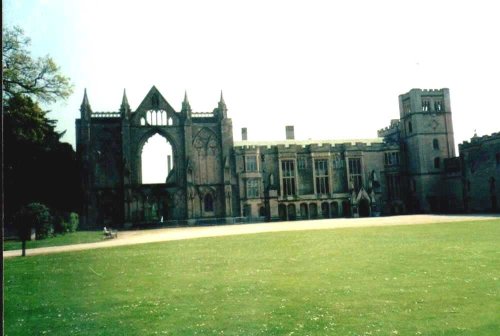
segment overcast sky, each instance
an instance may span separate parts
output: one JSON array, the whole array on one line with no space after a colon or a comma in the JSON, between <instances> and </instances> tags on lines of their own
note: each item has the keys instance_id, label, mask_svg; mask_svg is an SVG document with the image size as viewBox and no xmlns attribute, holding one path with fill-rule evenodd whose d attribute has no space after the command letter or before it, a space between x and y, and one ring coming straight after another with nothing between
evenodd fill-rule
<instances>
[{"instance_id":1,"label":"overcast sky","mask_svg":"<svg viewBox=\"0 0 500 336\"><path fill-rule=\"evenodd\" d=\"M195 112L211 111L216 107L222 89L233 123L235 140L241 139L241 127L248 127L249 140L276 140L285 138L285 125L295 125L296 139L373 138L378 130L399 116L398 95L414 88L450 88L456 144L469 139L476 129L479 136L500 131L500 108L497 102L500 90L500 13L498 1L270 1L133 1L5 0L3 4L4 26L20 25L32 40L32 51L35 56L50 54L75 84L75 93L64 103L50 106L50 117L58 120L58 129L67 131L64 140L75 144L74 122L86 87L93 111L118 111L124 87L133 111L154 84L175 109L180 110L185 89Z\"/></svg>"}]
</instances>

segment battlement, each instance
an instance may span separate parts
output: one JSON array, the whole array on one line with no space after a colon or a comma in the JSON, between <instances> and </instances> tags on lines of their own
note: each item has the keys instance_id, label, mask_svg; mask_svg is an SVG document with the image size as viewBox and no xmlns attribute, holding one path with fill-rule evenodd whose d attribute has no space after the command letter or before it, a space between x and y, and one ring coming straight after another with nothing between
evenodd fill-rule
<instances>
[{"instance_id":1,"label":"battlement","mask_svg":"<svg viewBox=\"0 0 500 336\"><path fill-rule=\"evenodd\" d=\"M472 137L470 141L465 141L461 144L459 144L459 150L463 149L477 146L485 142L497 140L500 141L500 132L496 132L489 135L484 135L480 137L476 135Z\"/></svg>"},{"instance_id":2,"label":"battlement","mask_svg":"<svg viewBox=\"0 0 500 336\"><path fill-rule=\"evenodd\" d=\"M427 89L413 88L408 92L404 94L400 95L402 96L409 95L407 94L414 93L420 93L426 95L441 95L449 91L449 89L448 88L434 89Z\"/></svg>"},{"instance_id":3,"label":"battlement","mask_svg":"<svg viewBox=\"0 0 500 336\"><path fill-rule=\"evenodd\" d=\"M234 146L236 150L259 149L263 150L270 149L281 151L297 151L307 149L314 151L343 150L382 150L385 145L382 138L375 138L373 139L359 139L337 140L301 140L265 141L235 141Z\"/></svg>"},{"instance_id":4,"label":"battlement","mask_svg":"<svg viewBox=\"0 0 500 336\"><path fill-rule=\"evenodd\" d=\"M399 133L400 120L398 119L392 119L389 126L379 130L377 132L378 137L382 137L382 138Z\"/></svg>"}]
</instances>

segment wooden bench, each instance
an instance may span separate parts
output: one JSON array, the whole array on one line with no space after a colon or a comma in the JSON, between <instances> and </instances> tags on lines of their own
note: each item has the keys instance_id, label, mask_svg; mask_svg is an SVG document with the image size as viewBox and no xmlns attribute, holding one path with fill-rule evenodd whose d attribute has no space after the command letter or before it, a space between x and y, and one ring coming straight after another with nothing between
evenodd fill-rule
<instances>
[{"instance_id":1,"label":"wooden bench","mask_svg":"<svg viewBox=\"0 0 500 336\"><path fill-rule=\"evenodd\" d=\"M106 239L110 239L117 238L118 234L118 231L116 230L108 229L105 227L103 231L104 238Z\"/></svg>"}]
</instances>

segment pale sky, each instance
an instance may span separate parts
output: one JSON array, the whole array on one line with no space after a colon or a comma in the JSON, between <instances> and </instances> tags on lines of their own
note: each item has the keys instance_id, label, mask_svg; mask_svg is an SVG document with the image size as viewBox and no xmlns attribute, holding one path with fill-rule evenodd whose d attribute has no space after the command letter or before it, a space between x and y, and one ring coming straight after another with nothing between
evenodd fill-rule
<instances>
[{"instance_id":1,"label":"pale sky","mask_svg":"<svg viewBox=\"0 0 500 336\"><path fill-rule=\"evenodd\" d=\"M285 125L294 125L296 139L375 138L377 131L399 116L398 95L414 88L450 88L456 145L470 138L476 129L479 136L500 131L500 108L496 101L500 96L500 3L496 1L310 1L195 1L25 0L5 0L3 4L4 26L20 25L32 40L32 51L35 56L50 54L75 84L75 92L65 103L49 106L50 117L58 120L58 130L67 130L65 141L75 144L75 118L79 118L79 107L86 87L93 111L118 111L124 87L133 111L154 84L176 110L180 110L185 89L194 112L212 111L216 107L222 89L233 123L234 140L241 140L241 127L248 127L249 140L280 140L285 138Z\"/></svg>"}]
</instances>

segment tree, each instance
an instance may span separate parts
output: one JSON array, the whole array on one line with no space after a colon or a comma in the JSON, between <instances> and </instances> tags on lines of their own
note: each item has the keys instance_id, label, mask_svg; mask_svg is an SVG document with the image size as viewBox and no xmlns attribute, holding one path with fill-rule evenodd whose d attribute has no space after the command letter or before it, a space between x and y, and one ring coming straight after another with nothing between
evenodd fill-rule
<instances>
[{"instance_id":1,"label":"tree","mask_svg":"<svg viewBox=\"0 0 500 336\"><path fill-rule=\"evenodd\" d=\"M37 239L42 239L52 234L51 216L49 210L45 205L38 203L31 203L21 208L15 217L16 225L19 236L22 242L22 256L25 256L26 241L30 239L32 229L36 230Z\"/></svg>"},{"instance_id":2,"label":"tree","mask_svg":"<svg viewBox=\"0 0 500 336\"><path fill-rule=\"evenodd\" d=\"M46 203L50 208L63 213L78 209L79 185L78 169L75 152L69 144L59 141L64 133L55 131L56 122L47 117L48 112L40 107L39 102L45 103L67 98L73 89L68 78L59 73L59 69L50 57L41 58L34 60L28 51L29 41L20 28L3 29L3 102L4 169L5 193L4 204L6 224L13 223L13 215L24 205L34 202Z\"/></svg>"},{"instance_id":3,"label":"tree","mask_svg":"<svg viewBox=\"0 0 500 336\"><path fill-rule=\"evenodd\" d=\"M59 68L51 57L47 56L33 59L29 51L30 39L24 35L23 30L17 26L12 29L7 28L3 29L2 63L3 67L3 74L2 87L4 95L7 99L4 99L4 103L9 101L13 96L18 95L27 96L45 103L50 103L54 102L58 99L65 99L71 95L73 88L68 77L61 74Z\"/></svg>"}]
</instances>

